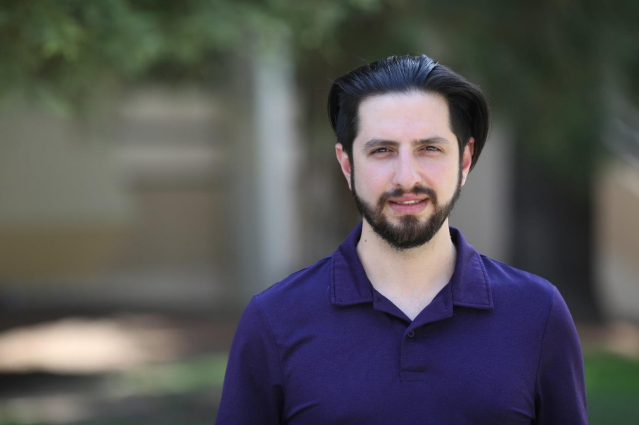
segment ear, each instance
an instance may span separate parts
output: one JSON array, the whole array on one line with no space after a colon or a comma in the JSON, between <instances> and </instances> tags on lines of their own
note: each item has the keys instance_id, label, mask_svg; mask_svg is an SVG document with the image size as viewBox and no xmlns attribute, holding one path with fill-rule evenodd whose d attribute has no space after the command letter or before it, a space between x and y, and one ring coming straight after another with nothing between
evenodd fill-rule
<instances>
[{"instance_id":1,"label":"ear","mask_svg":"<svg viewBox=\"0 0 639 425\"><path fill-rule=\"evenodd\" d=\"M472 162L472 158L474 150L474 144L475 140L472 136L466 145L464 149L462 160L462 185L464 185L467 177L469 173Z\"/></svg>"},{"instance_id":2,"label":"ear","mask_svg":"<svg viewBox=\"0 0 639 425\"><path fill-rule=\"evenodd\" d=\"M351 175L352 169L350 159L344 149L341 143L337 143L335 146L336 155L342 171L346 179L350 189L353 189L350 187L351 183Z\"/></svg>"}]
</instances>

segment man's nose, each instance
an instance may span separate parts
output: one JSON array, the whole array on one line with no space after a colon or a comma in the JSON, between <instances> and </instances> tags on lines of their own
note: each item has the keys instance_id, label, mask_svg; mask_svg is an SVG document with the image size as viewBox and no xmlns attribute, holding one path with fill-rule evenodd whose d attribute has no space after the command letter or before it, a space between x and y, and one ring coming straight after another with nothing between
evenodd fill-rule
<instances>
[{"instance_id":1,"label":"man's nose","mask_svg":"<svg viewBox=\"0 0 639 425\"><path fill-rule=\"evenodd\" d=\"M409 190L419 183L421 179L419 171L419 165L416 160L412 155L399 155L397 162L397 167L394 174L393 185L396 187L401 187Z\"/></svg>"}]
</instances>

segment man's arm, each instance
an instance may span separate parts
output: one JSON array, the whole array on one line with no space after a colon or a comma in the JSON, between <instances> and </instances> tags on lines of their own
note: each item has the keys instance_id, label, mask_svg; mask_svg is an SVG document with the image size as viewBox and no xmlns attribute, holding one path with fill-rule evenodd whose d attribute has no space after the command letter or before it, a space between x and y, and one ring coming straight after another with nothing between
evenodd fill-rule
<instances>
[{"instance_id":1,"label":"man's arm","mask_svg":"<svg viewBox=\"0 0 639 425\"><path fill-rule=\"evenodd\" d=\"M221 400L216 422L217 425L249 424L254 425L281 425L283 395L282 374L279 356L273 333L256 295L248 305L241 318L232 344L223 387Z\"/></svg>"},{"instance_id":2,"label":"man's arm","mask_svg":"<svg viewBox=\"0 0 639 425\"><path fill-rule=\"evenodd\" d=\"M536 425L579 425L588 424L584 375L583 357L578 336L570 313L564 300L555 287L552 306L549 314L543 339L536 385Z\"/></svg>"}]
</instances>

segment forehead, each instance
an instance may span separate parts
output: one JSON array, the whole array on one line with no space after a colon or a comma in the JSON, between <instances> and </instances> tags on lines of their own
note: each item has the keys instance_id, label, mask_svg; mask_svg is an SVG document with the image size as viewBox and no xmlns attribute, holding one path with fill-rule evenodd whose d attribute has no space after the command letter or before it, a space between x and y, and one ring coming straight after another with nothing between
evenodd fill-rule
<instances>
[{"instance_id":1,"label":"forehead","mask_svg":"<svg viewBox=\"0 0 639 425\"><path fill-rule=\"evenodd\" d=\"M416 91L407 93L389 93L370 97L361 102L358 112L359 126L358 134L354 142L376 138L398 141L409 140L409 141L437 136L442 137L452 142L456 140L455 136L450 128L449 109L446 101L442 96L437 94Z\"/></svg>"}]
</instances>

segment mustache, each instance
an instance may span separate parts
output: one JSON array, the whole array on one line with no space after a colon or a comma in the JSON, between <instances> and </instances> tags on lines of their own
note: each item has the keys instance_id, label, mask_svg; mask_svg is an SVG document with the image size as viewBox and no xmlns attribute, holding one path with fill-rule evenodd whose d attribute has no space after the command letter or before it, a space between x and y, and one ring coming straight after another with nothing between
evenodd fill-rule
<instances>
[{"instance_id":1,"label":"mustache","mask_svg":"<svg viewBox=\"0 0 639 425\"><path fill-rule=\"evenodd\" d=\"M381 195L378 204L381 209L384 205L390 198L402 197L400 196L407 194L422 195L426 195L430 198L433 205L437 205L437 194L433 189L418 185L413 187L409 192L400 188L396 188Z\"/></svg>"}]
</instances>

